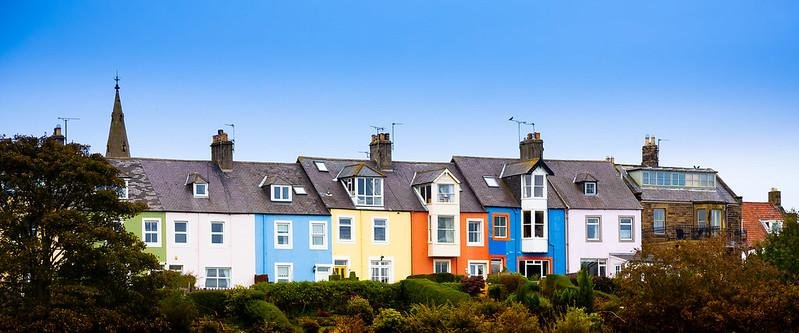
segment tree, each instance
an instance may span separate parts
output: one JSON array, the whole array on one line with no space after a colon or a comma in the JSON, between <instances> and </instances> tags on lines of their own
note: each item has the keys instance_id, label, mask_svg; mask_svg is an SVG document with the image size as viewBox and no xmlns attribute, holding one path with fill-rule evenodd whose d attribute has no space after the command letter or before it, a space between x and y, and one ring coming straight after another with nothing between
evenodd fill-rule
<instances>
[{"instance_id":1,"label":"tree","mask_svg":"<svg viewBox=\"0 0 799 333\"><path fill-rule=\"evenodd\" d=\"M126 232L120 222L145 209L145 205L119 201L115 189L125 184L118 176L118 171L99 154L88 154L88 147L75 144L64 145L52 139L23 136L0 139L0 282L0 330L64 331L144 329L156 321L157 292L159 275L147 273L160 267L154 255L143 253L144 245L133 234Z\"/></svg>"},{"instance_id":2,"label":"tree","mask_svg":"<svg viewBox=\"0 0 799 333\"><path fill-rule=\"evenodd\" d=\"M758 254L765 260L771 263L781 269L785 273L787 278L794 281L799 280L799 225L796 221L796 212L791 212L786 215L784 226L780 233L770 233L766 240L758 250Z\"/></svg>"},{"instance_id":3,"label":"tree","mask_svg":"<svg viewBox=\"0 0 799 333\"><path fill-rule=\"evenodd\" d=\"M594 309L594 297L593 282L591 277L588 273L587 267L583 267L578 273L577 278L578 286L577 301L577 305L583 307L587 313L592 313Z\"/></svg>"},{"instance_id":4,"label":"tree","mask_svg":"<svg viewBox=\"0 0 799 333\"><path fill-rule=\"evenodd\" d=\"M624 322L617 323L619 330L688 332L693 331L793 331L797 329L799 293L797 286L779 279L780 273L777 268L757 256L750 256L744 261L739 250L725 247L723 239L711 239L700 241L684 241L653 244L645 244L641 259L630 261L617 277L619 288L618 295L623 306L619 313Z\"/></svg>"}]
</instances>

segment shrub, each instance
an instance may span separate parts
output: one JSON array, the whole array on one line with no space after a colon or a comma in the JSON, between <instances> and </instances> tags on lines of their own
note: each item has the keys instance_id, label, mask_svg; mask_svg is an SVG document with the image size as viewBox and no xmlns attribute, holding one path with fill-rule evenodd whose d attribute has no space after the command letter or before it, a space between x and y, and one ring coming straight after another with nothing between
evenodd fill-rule
<instances>
[{"instance_id":1,"label":"shrub","mask_svg":"<svg viewBox=\"0 0 799 333\"><path fill-rule=\"evenodd\" d=\"M188 332L195 318L197 317L198 313L194 305L189 298L180 294L173 294L165 298L160 302L159 309L164 318L172 331L179 332Z\"/></svg>"},{"instance_id":2,"label":"shrub","mask_svg":"<svg viewBox=\"0 0 799 333\"><path fill-rule=\"evenodd\" d=\"M455 275L451 273L434 273L430 274L419 274L413 275L406 277L409 279L425 279L433 281L438 283L451 282L460 282L464 276L460 275Z\"/></svg>"},{"instance_id":3,"label":"shrub","mask_svg":"<svg viewBox=\"0 0 799 333\"><path fill-rule=\"evenodd\" d=\"M613 278L606 277L600 276L593 276L592 281L594 290L600 291L611 294L615 294L618 288Z\"/></svg>"},{"instance_id":4,"label":"shrub","mask_svg":"<svg viewBox=\"0 0 799 333\"><path fill-rule=\"evenodd\" d=\"M574 288L575 286L567 276L561 275L553 274L547 276L540 281L540 289L543 296L551 297L556 290L567 288Z\"/></svg>"},{"instance_id":5,"label":"shrub","mask_svg":"<svg viewBox=\"0 0 799 333\"><path fill-rule=\"evenodd\" d=\"M501 301L507 298L507 294L503 285L490 285L488 289L488 296L492 299L497 301Z\"/></svg>"},{"instance_id":6,"label":"shrub","mask_svg":"<svg viewBox=\"0 0 799 333\"><path fill-rule=\"evenodd\" d=\"M241 315L241 316L249 319L254 326L265 326L271 330L288 331L292 331L292 326L291 324L283 312L273 304L262 300L250 300L245 306Z\"/></svg>"},{"instance_id":7,"label":"shrub","mask_svg":"<svg viewBox=\"0 0 799 333\"><path fill-rule=\"evenodd\" d=\"M155 272L152 274L157 274L163 282L165 290L193 290L195 286L196 282L196 277L190 274L183 274L179 272L168 270L161 271Z\"/></svg>"},{"instance_id":8,"label":"shrub","mask_svg":"<svg viewBox=\"0 0 799 333\"><path fill-rule=\"evenodd\" d=\"M469 298L468 294L461 292L452 289L426 279L407 279L400 282L400 287L403 298L408 305L417 303L426 304L433 304L437 305L450 303L455 304L459 303Z\"/></svg>"},{"instance_id":9,"label":"shrub","mask_svg":"<svg viewBox=\"0 0 799 333\"><path fill-rule=\"evenodd\" d=\"M336 325L333 329L333 333L363 333L370 332L369 328L361 318L356 316L354 317L346 316L336 318Z\"/></svg>"},{"instance_id":10,"label":"shrub","mask_svg":"<svg viewBox=\"0 0 799 333\"><path fill-rule=\"evenodd\" d=\"M517 303L512 303L507 307L496 317L495 321L489 330L490 332L503 333L526 333L530 332L534 333L542 331L539 324L538 318L534 315L530 314L525 306Z\"/></svg>"},{"instance_id":11,"label":"shrub","mask_svg":"<svg viewBox=\"0 0 799 333\"><path fill-rule=\"evenodd\" d=\"M443 286L445 286L455 290L463 292L463 285L459 282L442 282L444 283L439 283Z\"/></svg>"},{"instance_id":12,"label":"shrub","mask_svg":"<svg viewBox=\"0 0 799 333\"><path fill-rule=\"evenodd\" d=\"M474 297L482 293L485 287L485 281L483 277L479 275L475 275L468 277L464 277L461 281L462 288L464 292L468 293L470 296Z\"/></svg>"},{"instance_id":13,"label":"shrub","mask_svg":"<svg viewBox=\"0 0 799 333\"><path fill-rule=\"evenodd\" d=\"M336 313L346 313L346 303L354 296L360 296L368 300L371 305L376 308L389 307L399 308L402 303L399 284L389 284L373 281L355 281L345 280L343 281L301 282L266 284L256 284L251 288L263 291L266 296L266 300L273 303L290 315L312 314L321 310Z\"/></svg>"},{"instance_id":14,"label":"shrub","mask_svg":"<svg viewBox=\"0 0 799 333\"><path fill-rule=\"evenodd\" d=\"M348 301L346 306L347 314L355 316L359 316L367 324L371 322L373 318L374 311L368 300L365 299L359 296L355 296Z\"/></svg>"},{"instance_id":15,"label":"shrub","mask_svg":"<svg viewBox=\"0 0 799 333\"><path fill-rule=\"evenodd\" d=\"M202 316L198 321L196 325L193 329L194 332L215 333L219 332L220 333L225 332L226 330L224 325L219 319L212 316Z\"/></svg>"},{"instance_id":16,"label":"shrub","mask_svg":"<svg viewBox=\"0 0 799 333\"><path fill-rule=\"evenodd\" d=\"M359 280L355 272L350 272L349 275L349 280L353 281L357 281Z\"/></svg>"},{"instance_id":17,"label":"shrub","mask_svg":"<svg viewBox=\"0 0 799 333\"><path fill-rule=\"evenodd\" d=\"M553 306L557 311L564 311L571 307L579 306L578 302L579 296L579 290L572 288L568 288L564 289L560 289L555 291L552 296L551 299Z\"/></svg>"},{"instance_id":18,"label":"shrub","mask_svg":"<svg viewBox=\"0 0 799 333\"><path fill-rule=\"evenodd\" d=\"M593 312L594 298L593 282L586 269L581 269L578 274L578 291L576 297L576 302L577 306L583 307L589 313Z\"/></svg>"},{"instance_id":19,"label":"shrub","mask_svg":"<svg viewBox=\"0 0 799 333\"><path fill-rule=\"evenodd\" d=\"M409 330L407 320L403 317L401 313L394 309L386 308L381 310L379 314L375 318L371 327L375 333L392 333L405 332Z\"/></svg>"},{"instance_id":20,"label":"shrub","mask_svg":"<svg viewBox=\"0 0 799 333\"><path fill-rule=\"evenodd\" d=\"M597 314L587 314L582 308L569 308L565 315L560 318L556 323L553 332L560 333L589 333L595 331L600 331L602 327L602 318Z\"/></svg>"},{"instance_id":21,"label":"shrub","mask_svg":"<svg viewBox=\"0 0 799 333\"><path fill-rule=\"evenodd\" d=\"M298 321L303 330L304 333L318 333L321 327L321 326L317 320L309 318L300 318Z\"/></svg>"},{"instance_id":22,"label":"shrub","mask_svg":"<svg viewBox=\"0 0 799 333\"><path fill-rule=\"evenodd\" d=\"M226 305L228 298L227 292L223 290L198 290L188 294L188 296L194 303L199 314L217 317L224 317L226 313Z\"/></svg>"}]
</instances>

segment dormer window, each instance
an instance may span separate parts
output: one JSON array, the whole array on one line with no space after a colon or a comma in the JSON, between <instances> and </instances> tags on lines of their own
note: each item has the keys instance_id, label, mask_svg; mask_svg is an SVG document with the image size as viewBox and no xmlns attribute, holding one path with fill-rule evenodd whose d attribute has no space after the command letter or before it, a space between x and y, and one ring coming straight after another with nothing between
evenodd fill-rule
<instances>
[{"instance_id":1,"label":"dormer window","mask_svg":"<svg viewBox=\"0 0 799 333\"><path fill-rule=\"evenodd\" d=\"M597 191L596 182L585 182L584 185L584 194L592 196L597 194Z\"/></svg>"},{"instance_id":2,"label":"dormer window","mask_svg":"<svg viewBox=\"0 0 799 333\"><path fill-rule=\"evenodd\" d=\"M193 186L193 196L196 198L207 198L208 196L208 184L202 183L194 183Z\"/></svg>"},{"instance_id":3,"label":"dormer window","mask_svg":"<svg viewBox=\"0 0 799 333\"><path fill-rule=\"evenodd\" d=\"M427 204L431 204L432 200L432 191L431 186L432 185L428 184L427 185L419 186L417 188L419 195L424 203Z\"/></svg>"},{"instance_id":4,"label":"dormer window","mask_svg":"<svg viewBox=\"0 0 799 333\"><path fill-rule=\"evenodd\" d=\"M438 190L437 201L441 203L451 203L455 201L455 197L454 184L437 184Z\"/></svg>"},{"instance_id":5,"label":"dormer window","mask_svg":"<svg viewBox=\"0 0 799 333\"><path fill-rule=\"evenodd\" d=\"M384 205L383 188L383 175L379 172L375 170L363 163L350 165L343 168L338 174L335 179L339 179L349 194L353 202L357 206L367 206L380 207Z\"/></svg>"},{"instance_id":6,"label":"dormer window","mask_svg":"<svg viewBox=\"0 0 799 333\"><path fill-rule=\"evenodd\" d=\"M292 186L288 185L271 185L271 200L279 202L292 202Z\"/></svg>"},{"instance_id":7,"label":"dormer window","mask_svg":"<svg viewBox=\"0 0 799 333\"><path fill-rule=\"evenodd\" d=\"M522 198L542 198L544 194L544 175L536 175L526 174L521 176L522 180Z\"/></svg>"}]
</instances>

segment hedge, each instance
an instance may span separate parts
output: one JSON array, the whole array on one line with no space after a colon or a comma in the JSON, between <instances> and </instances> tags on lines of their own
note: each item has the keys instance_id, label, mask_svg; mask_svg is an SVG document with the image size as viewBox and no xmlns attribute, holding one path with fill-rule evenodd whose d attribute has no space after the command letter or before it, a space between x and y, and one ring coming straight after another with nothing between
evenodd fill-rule
<instances>
[{"instance_id":1,"label":"hedge","mask_svg":"<svg viewBox=\"0 0 799 333\"><path fill-rule=\"evenodd\" d=\"M288 314L293 315L314 313L318 310L322 310L337 313L346 313L346 303L354 296L360 296L367 300L374 308L395 307L403 305L398 284L389 284L373 281L358 281L342 280L340 281L303 282L275 283L270 284L260 283L253 286L254 289L264 292L266 300L274 304Z\"/></svg>"},{"instance_id":2,"label":"hedge","mask_svg":"<svg viewBox=\"0 0 799 333\"><path fill-rule=\"evenodd\" d=\"M455 275L451 273L433 273L431 274L420 274L408 276L407 279L426 279L435 282L439 283L452 282L460 282L464 276L462 275Z\"/></svg>"},{"instance_id":3,"label":"hedge","mask_svg":"<svg viewBox=\"0 0 799 333\"><path fill-rule=\"evenodd\" d=\"M456 304L469 299L469 295L426 279L406 279L399 283L401 292L404 300L407 305L414 304L428 304L440 305L449 303Z\"/></svg>"},{"instance_id":4,"label":"hedge","mask_svg":"<svg viewBox=\"0 0 799 333\"><path fill-rule=\"evenodd\" d=\"M218 317L224 317L226 312L226 304L228 300L228 292L224 290L196 290L196 291L189 293L188 296L194 303L199 314L204 315L208 315Z\"/></svg>"}]
</instances>

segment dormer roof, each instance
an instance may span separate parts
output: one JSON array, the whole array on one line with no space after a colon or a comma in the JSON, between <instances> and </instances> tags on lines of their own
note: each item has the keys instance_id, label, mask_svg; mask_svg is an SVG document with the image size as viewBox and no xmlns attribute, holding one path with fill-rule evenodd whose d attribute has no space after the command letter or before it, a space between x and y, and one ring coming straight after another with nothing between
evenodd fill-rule
<instances>
[{"instance_id":1,"label":"dormer roof","mask_svg":"<svg viewBox=\"0 0 799 333\"><path fill-rule=\"evenodd\" d=\"M350 165L344 166L339 172L336 177L336 179L348 178L355 177L385 177L382 173L374 169L368 165L364 163L358 163Z\"/></svg>"},{"instance_id":2,"label":"dormer roof","mask_svg":"<svg viewBox=\"0 0 799 333\"><path fill-rule=\"evenodd\" d=\"M580 172L575 175L573 182L575 183L596 182L598 181L596 177L595 177L589 172Z\"/></svg>"},{"instance_id":3,"label":"dormer roof","mask_svg":"<svg viewBox=\"0 0 799 333\"><path fill-rule=\"evenodd\" d=\"M265 175L258 186L263 187L273 185L292 185L289 181L282 177L277 175Z\"/></svg>"},{"instance_id":4,"label":"dormer roof","mask_svg":"<svg viewBox=\"0 0 799 333\"><path fill-rule=\"evenodd\" d=\"M441 169L429 170L425 171L415 172L411 182L412 187L413 186L431 183L436 182L442 175L446 174L453 179L456 183L460 184L460 181L446 168L439 168Z\"/></svg>"},{"instance_id":5,"label":"dormer roof","mask_svg":"<svg viewBox=\"0 0 799 333\"><path fill-rule=\"evenodd\" d=\"M546 170L548 174L553 174L552 170L540 159L536 158L534 159L514 162L505 164L500 174L500 178L505 178L524 174L528 174L540 166Z\"/></svg>"},{"instance_id":6,"label":"dormer roof","mask_svg":"<svg viewBox=\"0 0 799 333\"><path fill-rule=\"evenodd\" d=\"M196 184L208 184L208 181L198 173L196 172L190 172L187 176L186 180L185 185Z\"/></svg>"}]
</instances>

